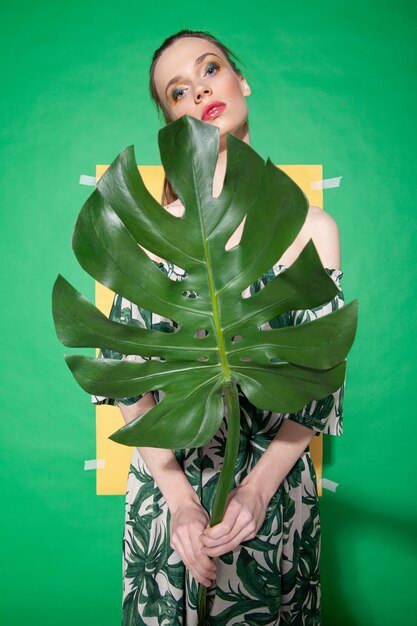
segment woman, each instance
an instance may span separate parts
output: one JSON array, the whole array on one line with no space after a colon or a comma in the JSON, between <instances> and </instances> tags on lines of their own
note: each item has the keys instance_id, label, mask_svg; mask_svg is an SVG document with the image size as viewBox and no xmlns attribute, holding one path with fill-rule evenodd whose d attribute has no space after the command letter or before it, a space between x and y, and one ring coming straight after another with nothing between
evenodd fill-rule
<instances>
[{"instance_id":1,"label":"woman","mask_svg":"<svg viewBox=\"0 0 417 626\"><path fill-rule=\"evenodd\" d=\"M241 395L241 436L233 488L229 494L223 521L210 529L208 511L222 464L227 426L225 419L213 440L202 448L186 450L147 448L135 449L128 481L124 551L124 587L123 626L140 624L161 625L197 624L197 581L208 587L207 602L208 623L220 626L228 624L266 625L281 624L320 624L319 556L320 550L320 524L314 471L308 448L313 436L321 432L341 435L342 389L324 400L310 403L295 414L280 414L258 410ZM213 196L220 195L226 168L226 138L228 132L249 144L247 97L252 93L248 83L232 60L230 50L205 32L182 31L171 37L155 52L151 68L150 90L167 123L187 114L219 128L219 154L213 182ZM341 276L338 228L333 218L317 207L310 207L306 221L294 242L277 262L249 291L253 293L294 262L310 238L314 241L323 264L337 285ZM114 320L170 331L174 323L116 296L110 317ZM297 324L328 313L344 304L341 290L332 302L308 311L294 311L275 319L275 325ZM146 393L143 397L117 400L126 423L149 410L158 399L157 394ZM182 215L184 208L166 181L164 192L168 211L177 216ZM151 257L172 280L182 280L185 271L150 253ZM229 240L227 248L238 245L243 228L243 222ZM105 357L142 359L102 351Z\"/></svg>"}]
</instances>

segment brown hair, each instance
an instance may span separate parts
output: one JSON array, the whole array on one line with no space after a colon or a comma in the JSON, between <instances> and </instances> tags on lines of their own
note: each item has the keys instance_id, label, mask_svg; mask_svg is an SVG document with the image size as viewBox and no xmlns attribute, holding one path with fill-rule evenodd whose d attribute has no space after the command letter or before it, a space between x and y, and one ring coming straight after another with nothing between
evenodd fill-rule
<instances>
[{"instance_id":1,"label":"brown hair","mask_svg":"<svg viewBox=\"0 0 417 626\"><path fill-rule=\"evenodd\" d=\"M230 65L237 75L242 76L242 73L233 60L232 57L241 63L240 59L226 46L219 41L209 33L204 31L182 30L167 38L158 49L154 52L150 68L150 72L149 87L152 100L156 103L158 114L162 114L166 123L170 122L168 115L161 102L156 89L154 78L154 72L156 64L164 51L179 39L189 37L196 37L207 40L216 46L222 51ZM167 178L164 177L163 189L161 203L164 205L169 204L178 198Z\"/></svg>"}]
</instances>

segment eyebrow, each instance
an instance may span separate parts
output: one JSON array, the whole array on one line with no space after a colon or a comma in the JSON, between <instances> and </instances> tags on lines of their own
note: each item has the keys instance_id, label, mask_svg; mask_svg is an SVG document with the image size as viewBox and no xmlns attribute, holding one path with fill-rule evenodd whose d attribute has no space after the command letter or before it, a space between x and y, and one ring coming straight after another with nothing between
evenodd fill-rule
<instances>
[{"instance_id":1,"label":"eyebrow","mask_svg":"<svg viewBox=\"0 0 417 626\"><path fill-rule=\"evenodd\" d=\"M211 55L209 56L214 56L218 58L223 61L223 60L220 56L216 54L211 52L208 52L203 54L197 58L194 64L195 67L201 64L205 57ZM181 75L177 75L169 81L166 87L165 91L165 95L166 95L168 90L171 85L179 81L182 77Z\"/></svg>"}]
</instances>

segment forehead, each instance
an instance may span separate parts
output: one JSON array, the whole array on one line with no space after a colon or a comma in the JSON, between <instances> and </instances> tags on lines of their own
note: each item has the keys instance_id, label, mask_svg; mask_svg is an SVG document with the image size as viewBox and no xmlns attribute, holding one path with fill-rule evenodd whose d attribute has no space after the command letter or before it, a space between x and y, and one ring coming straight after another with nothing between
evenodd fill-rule
<instances>
[{"instance_id":1,"label":"forehead","mask_svg":"<svg viewBox=\"0 0 417 626\"><path fill-rule=\"evenodd\" d=\"M165 87L169 80L176 76L193 70L195 60L203 54L211 52L218 55L227 63L225 56L221 49L211 42L205 39L194 37L183 37L175 42L164 51L155 66L154 73L154 79L156 87L160 97L164 94Z\"/></svg>"}]
</instances>

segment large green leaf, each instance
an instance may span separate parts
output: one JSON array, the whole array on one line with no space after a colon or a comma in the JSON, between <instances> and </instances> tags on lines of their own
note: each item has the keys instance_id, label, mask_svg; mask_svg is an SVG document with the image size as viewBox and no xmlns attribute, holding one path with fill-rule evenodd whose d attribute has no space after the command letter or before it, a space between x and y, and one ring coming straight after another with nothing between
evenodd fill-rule
<instances>
[{"instance_id":1,"label":"large green leaf","mask_svg":"<svg viewBox=\"0 0 417 626\"><path fill-rule=\"evenodd\" d=\"M53 311L58 338L67 346L99 347L146 357L161 357L141 363L72 355L65 358L78 383L89 393L111 397L127 397L159 389L166 395L157 406L115 433L111 438L123 444L175 448L202 446L215 435L223 416L222 383L233 381L238 384L251 402L264 410L295 412L310 400L323 398L341 386L345 373L345 358L355 336L357 312L356 301L331 314L304 325L263 330L260 325L289 310L315 307L332 299L338 289L323 267L311 240L294 263L251 298L242 298L242 291L274 265L295 238L307 216L308 201L294 181L243 142L228 134L227 172L221 196L212 197L212 180L218 149L218 129L186 115L159 131L161 157L167 175L186 209L183 218L172 217L148 192L138 172L132 146L116 158L80 211L73 235L73 248L82 267L97 280L137 304L177 322L179 331L169 334L121 324L109 320L59 275L53 291ZM188 273L184 281L171 281L148 256L142 247L171 261ZM246 221L240 244L226 252L225 244L246 215Z\"/></svg>"}]
</instances>

